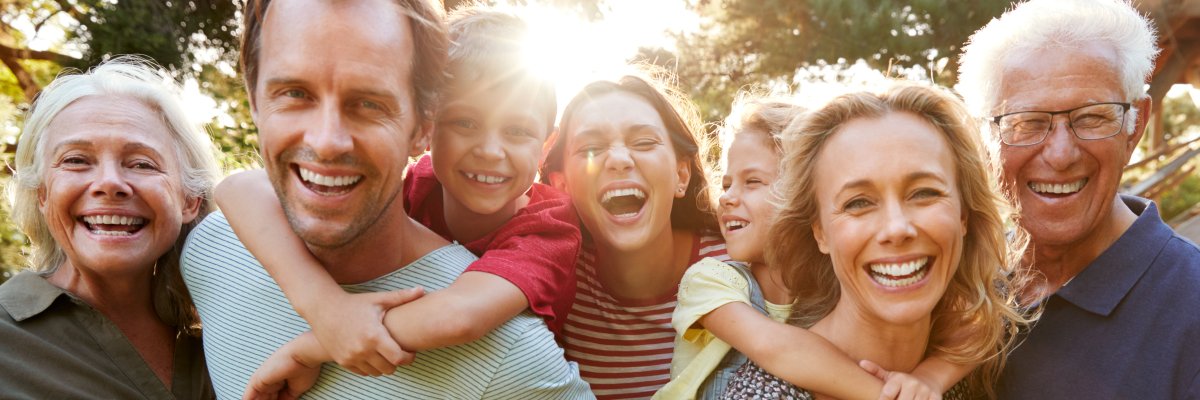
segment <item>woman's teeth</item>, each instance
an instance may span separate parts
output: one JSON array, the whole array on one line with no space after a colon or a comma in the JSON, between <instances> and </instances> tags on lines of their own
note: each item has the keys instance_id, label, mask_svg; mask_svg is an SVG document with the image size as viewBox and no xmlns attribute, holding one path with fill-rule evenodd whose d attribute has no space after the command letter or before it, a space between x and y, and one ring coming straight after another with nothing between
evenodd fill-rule
<instances>
[{"instance_id":1,"label":"woman's teeth","mask_svg":"<svg viewBox=\"0 0 1200 400\"><path fill-rule=\"evenodd\" d=\"M646 196L644 192L637 188L624 188L622 189L614 189L603 193L601 202L607 202L615 197L628 196L633 196L639 199L644 199Z\"/></svg>"},{"instance_id":2,"label":"woman's teeth","mask_svg":"<svg viewBox=\"0 0 1200 400\"><path fill-rule=\"evenodd\" d=\"M726 222L725 226L728 231L732 231L740 229L745 227L749 224L745 221L737 220L733 220Z\"/></svg>"},{"instance_id":3,"label":"woman's teeth","mask_svg":"<svg viewBox=\"0 0 1200 400\"><path fill-rule=\"evenodd\" d=\"M115 215L91 215L82 217L83 222L85 222L90 232L100 235L117 236L127 236L131 235L138 230L146 223L146 219L140 217L136 217Z\"/></svg>"},{"instance_id":4,"label":"woman's teeth","mask_svg":"<svg viewBox=\"0 0 1200 400\"><path fill-rule=\"evenodd\" d=\"M892 287L901 287L908 286L920 281L925 275L927 271L926 266L929 259L927 256L919 259L901 263L885 263L873 264L869 265L871 272L870 276L877 282L885 286Z\"/></svg>"}]
</instances>

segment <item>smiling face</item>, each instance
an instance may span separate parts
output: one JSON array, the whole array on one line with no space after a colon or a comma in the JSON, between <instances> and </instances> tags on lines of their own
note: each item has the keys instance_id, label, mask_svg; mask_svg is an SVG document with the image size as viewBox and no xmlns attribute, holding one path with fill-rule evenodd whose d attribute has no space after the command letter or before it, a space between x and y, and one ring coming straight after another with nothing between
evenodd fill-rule
<instances>
[{"instance_id":1,"label":"smiling face","mask_svg":"<svg viewBox=\"0 0 1200 400\"><path fill-rule=\"evenodd\" d=\"M539 92L521 85L499 84L478 86L473 84L460 82L449 93L439 112L436 130L433 136L431 150L435 174L450 196L445 201L454 201L474 214L491 215L502 212L512 215L519 207L518 200L526 193L534 181L550 121L540 103Z\"/></svg>"},{"instance_id":2,"label":"smiling face","mask_svg":"<svg viewBox=\"0 0 1200 400\"><path fill-rule=\"evenodd\" d=\"M584 225L598 244L626 251L641 249L662 236L670 234L672 201L683 196L691 174L687 164L678 160L663 121L649 102L635 95L619 91L603 94L591 99L577 109L569 125L562 127L565 136L563 177L566 191L570 194Z\"/></svg>"},{"instance_id":3,"label":"smiling face","mask_svg":"<svg viewBox=\"0 0 1200 400\"><path fill-rule=\"evenodd\" d=\"M1004 180L1021 205L1021 225L1029 232L1033 244L1038 247L1064 246L1079 247L1112 222L1112 210L1123 169L1142 134L1129 134L1129 125L1122 127L1122 132L1110 138L1095 140L1081 140L1075 137L1066 125L1064 117L1057 117L1055 125L1042 143L1030 146L1001 146L1000 155L1002 160ZM1056 111L1070 109L1093 103L1126 101L1117 71L1111 66L1115 64L1115 54L1107 48L1094 46L1075 49L1051 49L1033 52L1011 60L1006 65L1000 90L1001 100L1000 113L1034 110L1041 111ZM1132 111L1125 114L1126 121L1136 117ZM1106 246L1102 238L1097 245Z\"/></svg>"},{"instance_id":4,"label":"smiling face","mask_svg":"<svg viewBox=\"0 0 1200 400\"><path fill-rule=\"evenodd\" d=\"M39 208L55 241L65 253L71 266L77 269L110 276L149 273L156 261L174 245L183 224L190 222L197 216L201 200L186 196L181 179L180 165L167 127L158 113L142 102L128 98L90 96L79 99L59 113L45 131L44 181L38 191Z\"/></svg>"},{"instance_id":5,"label":"smiling face","mask_svg":"<svg viewBox=\"0 0 1200 400\"><path fill-rule=\"evenodd\" d=\"M395 3L385 0L346 2L302 0L271 3L264 22L257 85L253 94L255 121L258 127L265 166L293 230L309 245L319 248L337 248L360 238L382 217L401 192L406 157L424 146L410 83L412 40L408 20Z\"/></svg>"},{"instance_id":6,"label":"smiling face","mask_svg":"<svg viewBox=\"0 0 1200 400\"><path fill-rule=\"evenodd\" d=\"M766 132L746 130L736 134L728 152L728 163L723 181L724 192L720 198L718 214L721 232L725 239L729 255L732 259L752 263L764 263L764 247L768 240L771 223L778 210L772 203L771 186L778 177L779 154Z\"/></svg>"},{"instance_id":7,"label":"smiling face","mask_svg":"<svg viewBox=\"0 0 1200 400\"><path fill-rule=\"evenodd\" d=\"M844 124L827 140L817 159L815 174L815 193L819 210L819 223L812 228L820 250L831 257L835 274L840 284L841 296L836 307L856 310L866 318L894 324L929 323L930 314L943 295L959 264L966 227L952 153L946 140L931 124L913 114L892 112L878 119L854 119Z\"/></svg>"}]
</instances>

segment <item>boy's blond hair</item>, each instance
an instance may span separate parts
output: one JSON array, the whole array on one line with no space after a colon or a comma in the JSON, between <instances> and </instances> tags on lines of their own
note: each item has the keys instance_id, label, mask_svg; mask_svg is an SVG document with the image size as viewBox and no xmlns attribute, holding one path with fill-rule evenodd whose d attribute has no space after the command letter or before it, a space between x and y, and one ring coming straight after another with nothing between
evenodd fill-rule
<instances>
[{"instance_id":1,"label":"boy's blond hair","mask_svg":"<svg viewBox=\"0 0 1200 400\"><path fill-rule=\"evenodd\" d=\"M524 19L515 13L512 8L505 8L477 3L470 3L453 10L448 18L450 40L448 69L451 84L497 85L503 84L515 89L537 91L536 99L548 117L547 138L553 129L557 113L556 93L553 82L537 74L529 65L528 52L533 49L526 44L530 29Z\"/></svg>"}]
</instances>

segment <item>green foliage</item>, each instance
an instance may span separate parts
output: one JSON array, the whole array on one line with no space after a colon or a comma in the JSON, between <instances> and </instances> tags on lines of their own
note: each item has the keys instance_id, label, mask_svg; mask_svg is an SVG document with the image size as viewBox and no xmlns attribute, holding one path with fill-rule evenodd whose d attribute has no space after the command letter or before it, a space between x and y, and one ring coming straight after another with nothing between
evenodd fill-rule
<instances>
[{"instance_id":1,"label":"green foliage","mask_svg":"<svg viewBox=\"0 0 1200 400\"><path fill-rule=\"evenodd\" d=\"M974 2L947 0L913 0L909 1L871 0L695 0L692 7L707 19L699 33L681 37L678 58L658 56L658 63L669 68L676 66L683 87L692 88L691 94L706 112L705 119L713 122L728 112L728 105L737 90L749 84L773 82L791 85L798 69L822 63L841 64L861 59L873 68L891 74L918 67L942 85L951 86L955 83L955 68L960 47L972 33L993 17L1001 15L1009 0L990 0Z\"/></svg>"},{"instance_id":2,"label":"green foliage","mask_svg":"<svg viewBox=\"0 0 1200 400\"><path fill-rule=\"evenodd\" d=\"M1159 200L1160 212L1162 217L1165 221L1169 221L1194 206L1200 203L1200 175L1193 174L1183 180L1179 186L1163 195ZM1200 164L1200 162L1193 162L1193 164Z\"/></svg>"},{"instance_id":3,"label":"green foliage","mask_svg":"<svg viewBox=\"0 0 1200 400\"><path fill-rule=\"evenodd\" d=\"M87 51L75 67L86 67L94 65L114 54L145 54L168 68L176 69L190 67L196 60L194 54L199 49L221 49L232 52L237 46L235 12L240 8L237 2L226 0L172 0L136 1L80 0L77 7L88 11L80 20L79 33L82 40L87 43Z\"/></svg>"}]
</instances>

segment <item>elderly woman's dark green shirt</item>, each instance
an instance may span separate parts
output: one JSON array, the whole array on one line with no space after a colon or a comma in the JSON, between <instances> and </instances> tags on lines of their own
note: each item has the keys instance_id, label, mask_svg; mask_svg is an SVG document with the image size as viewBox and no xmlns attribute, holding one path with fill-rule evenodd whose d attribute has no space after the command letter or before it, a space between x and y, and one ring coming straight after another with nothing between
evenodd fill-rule
<instances>
[{"instance_id":1,"label":"elderly woman's dark green shirt","mask_svg":"<svg viewBox=\"0 0 1200 400\"><path fill-rule=\"evenodd\" d=\"M160 381L124 334L106 317L82 301L50 283L36 273L25 270L0 286L0 397L41 399L60 398L161 399L210 399L214 397L207 374L200 339L180 334L176 342L172 383L170 389Z\"/></svg>"}]
</instances>

